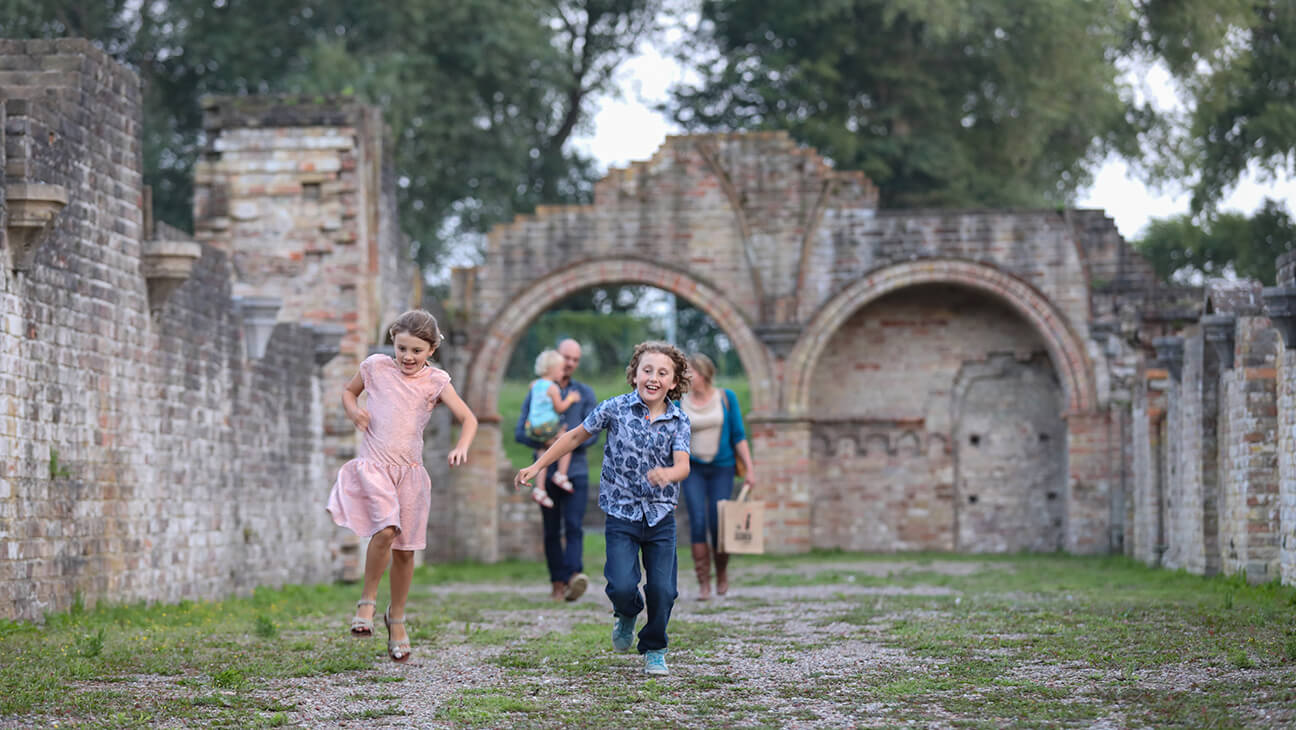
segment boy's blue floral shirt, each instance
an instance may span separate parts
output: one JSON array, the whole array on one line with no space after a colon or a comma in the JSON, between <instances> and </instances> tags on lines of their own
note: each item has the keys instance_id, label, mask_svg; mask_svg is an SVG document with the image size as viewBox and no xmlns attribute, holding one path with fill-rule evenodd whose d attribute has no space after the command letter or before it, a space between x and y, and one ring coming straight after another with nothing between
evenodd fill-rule
<instances>
[{"instance_id":1,"label":"boy's blue floral shirt","mask_svg":"<svg viewBox=\"0 0 1296 730\"><path fill-rule=\"evenodd\" d=\"M674 451L690 452L691 426L688 416L674 403L667 400L667 412L648 423L648 408L636 391L604 400L584 419L583 427L593 435L606 429L608 433L601 473L598 505L608 515L630 521L646 519L649 526L654 526L675 510L680 490L680 482L672 482L660 487L653 486L645 476L653 468L674 466Z\"/></svg>"}]
</instances>

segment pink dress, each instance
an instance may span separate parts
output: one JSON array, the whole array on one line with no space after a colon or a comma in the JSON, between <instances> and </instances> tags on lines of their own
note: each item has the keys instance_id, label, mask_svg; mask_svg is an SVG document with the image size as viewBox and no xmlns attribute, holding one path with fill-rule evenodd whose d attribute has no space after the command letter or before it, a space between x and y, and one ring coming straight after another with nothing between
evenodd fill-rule
<instances>
[{"instance_id":1,"label":"pink dress","mask_svg":"<svg viewBox=\"0 0 1296 730\"><path fill-rule=\"evenodd\" d=\"M357 457L341 467L330 495L327 508L337 525L346 527L367 538L390 525L400 530L391 547L400 550L425 549L430 503L430 478L422 462L423 430L442 391L450 380L449 374L437 368L427 366L415 375L403 375L392 357L376 353L361 363L360 371L368 397L364 406L371 417L357 452Z\"/></svg>"}]
</instances>

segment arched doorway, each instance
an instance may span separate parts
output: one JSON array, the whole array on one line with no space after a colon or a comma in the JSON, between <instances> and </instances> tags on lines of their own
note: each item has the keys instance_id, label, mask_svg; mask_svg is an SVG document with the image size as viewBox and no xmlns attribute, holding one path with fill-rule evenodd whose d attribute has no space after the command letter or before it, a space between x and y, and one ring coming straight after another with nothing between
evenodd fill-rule
<instances>
[{"instance_id":1,"label":"arched doorway","mask_svg":"<svg viewBox=\"0 0 1296 730\"><path fill-rule=\"evenodd\" d=\"M457 509L451 550L446 557L493 561L502 556L500 512L501 495L510 495L501 482L509 467L503 453L502 438L511 436L516 414L500 414L499 397L510 355L530 324L557 302L585 288L623 284L643 284L667 291L685 300L714 320L729 338L748 378L752 413L772 412L777 396L768 353L756 337L742 312L715 286L686 272L630 257L587 261L553 271L532 284L475 336L481 344L463 370L469 375L463 395L480 420L479 433L472 446L468 465L451 473L451 501Z\"/></svg>"},{"instance_id":2,"label":"arched doorway","mask_svg":"<svg viewBox=\"0 0 1296 730\"><path fill-rule=\"evenodd\" d=\"M864 550L958 549L971 551L1052 550L1064 544L1069 455L1066 415L1093 401L1093 387L1082 367L1085 355L1049 303L1023 283L990 267L956 260L906 264L875 272L843 292L822 309L787 360L788 409L806 417L811 443L810 512L812 545Z\"/></svg>"}]
</instances>

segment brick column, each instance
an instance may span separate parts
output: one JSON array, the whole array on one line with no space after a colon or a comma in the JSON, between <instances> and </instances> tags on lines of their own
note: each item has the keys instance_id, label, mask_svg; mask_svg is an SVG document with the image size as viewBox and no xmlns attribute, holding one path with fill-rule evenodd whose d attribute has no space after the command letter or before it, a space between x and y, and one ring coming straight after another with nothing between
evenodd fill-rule
<instances>
[{"instance_id":1,"label":"brick column","mask_svg":"<svg viewBox=\"0 0 1296 730\"><path fill-rule=\"evenodd\" d=\"M1115 411L1106 410L1071 414L1066 417L1067 429L1069 470L1064 541L1065 549L1074 554L1106 553L1113 549L1110 528L1115 521L1112 514L1114 488L1120 477L1121 459L1121 445L1116 437L1119 427Z\"/></svg>"},{"instance_id":2,"label":"brick column","mask_svg":"<svg viewBox=\"0 0 1296 730\"><path fill-rule=\"evenodd\" d=\"M811 423L807 420L798 420L776 417L754 417L747 420L748 434L759 479L757 498L765 502L765 549L772 553L807 553L812 546L811 533L809 466Z\"/></svg>"},{"instance_id":3,"label":"brick column","mask_svg":"<svg viewBox=\"0 0 1296 730\"><path fill-rule=\"evenodd\" d=\"M1283 336L1278 361L1276 384L1278 409L1277 414L1279 491L1281 536L1279 549L1280 575L1282 583L1289 585L1296 584L1296 340L1289 321L1275 320ZM1296 287L1296 252L1290 252L1277 259L1278 272L1277 283L1280 288Z\"/></svg>"},{"instance_id":4,"label":"brick column","mask_svg":"<svg viewBox=\"0 0 1296 730\"><path fill-rule=\"evenodd\" d=\"M447 549L449 559L467 559L494 563L499 557L498 534L498 496L500 467L504 460L499 417L479 414L479 429L469 451L468 463L450 470L449 488L451 493L449 503L454 512L450 526L452 536Z\"/></svg>"},{"instance_id":5,"label":"brick column","mask_svg":"<svg viewBox=\"0 0 1296 730\"><path fill-rule=\"evenodd\" d=\"M1224 553L1222 569L1229 574L1245 571L1249 581L1262 582L1279 576L1279 507L1277 370L1280 338L1266 317L1244 316L1238 318L1235 368L1223 380L1221 410L1227 409L1226 427L1221 431L1221 498L1220 543Z\"/></svg>"},{"instance_id":6,"label":"brick column","mask_svg":"<svg viewBox=\"0 0 1296 730\"><path fill-rule=\"evenodd\" d=\"M1279 361L1277 382L1278 404L1277 428L1278 432L1278 460L1281 537L1280 544L1280 576L1283 584L1296 585L1296 350L1285 345Z\"/></svg>"}]
</instances>

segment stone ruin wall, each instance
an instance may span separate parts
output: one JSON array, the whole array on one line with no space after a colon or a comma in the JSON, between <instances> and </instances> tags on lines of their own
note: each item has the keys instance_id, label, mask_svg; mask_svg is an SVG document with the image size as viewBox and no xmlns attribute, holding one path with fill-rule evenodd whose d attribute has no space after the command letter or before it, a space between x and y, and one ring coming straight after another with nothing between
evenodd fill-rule
<instances>
[{"instance_id":1,"label":"stone ruin wall","mask_svg":"<svg viewBox=\"0 0 1296 730\"><path fill-rule=\"evenodd\" d=\"M1200 320L1182 328L1179 335L1156 340L1157 353L1148 357L1161 367L1144 370L1134 403L1136 469L1130 506L1135 522L1134 539L1127 552L1143 562L1198 574L1245 574L1249 581L1296 583L1296 460L1293 453L1296 400L1292 394L1296 381L1290 325L1292 319L1286 303L1294 283L1288 273L1276 288L1264 289L1254 281L1213 281L1207 286Z\"/></svg>"},{"instance_id":2,"label":"stone ruin wall","mask_svg":"<svg viewBox=\"0 0 1296 730\"><path fill-rule=\"evenodd\" d=\"M342 574L341 534L322 509L338 461L354 448L338 427L340 375L374 342L380 319L405 306L414 270L395 229L393 195L380 121L371 110L345 109L352 126L325 121L313 135L258 130L226 142L213 126L199 213L199 243L148 217L139 146L140 89L137 78L85 41L0 41L0 108L4 112L5 238L0 257L0 617L33 619L83 601L214 599L262 585L327 581ZM241 207L237 183L223 187L230 214L223 225L213 200L218 175L231 179L278 155L285 167L259 170L271 187L245 190L252 198L313 199L316 211L276 206L272 224L257 230L261 210ZM33 185L56 186L65 203L26 262L23 199ZM272 296L284 300L276 321L257 325L233 299ZM294 172L311 173L318 191L289 190L275 176ZM244 140L296 139L292 154ZM352 361L318 367L341 343ZM328 245L364 252L344 263ZM177 259L193 267L180 279L168 278ZM310 289L321 278L333 288L326 292ZM316 325L340 323L344 335ZM247 118L265 128L276 120Z\"/></svg>"}]
</instances>

